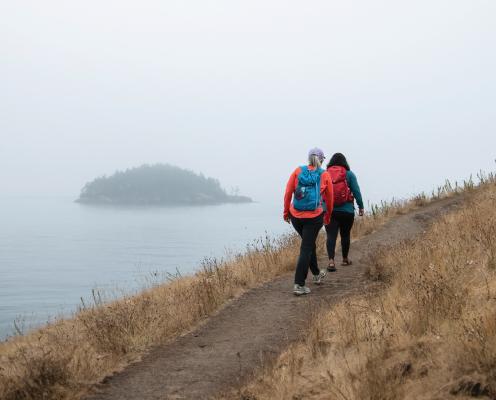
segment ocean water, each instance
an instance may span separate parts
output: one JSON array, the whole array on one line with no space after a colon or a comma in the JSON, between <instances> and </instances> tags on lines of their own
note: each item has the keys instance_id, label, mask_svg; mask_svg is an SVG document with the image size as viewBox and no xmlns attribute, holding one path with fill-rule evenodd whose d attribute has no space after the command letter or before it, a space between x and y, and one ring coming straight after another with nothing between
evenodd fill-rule
<instances>
[{"instance_id":1,"label":"ocean water","mask_svg":"<svg viewBox=\"0 0 496 400\"><path fill-rule=\"evenodd\" d=\"M168 273L193 273L206 257L223 257L230 251L243 251L250 242L266 234L274 237L291 230L282 220L281 204L253 203L198 207L109 207L81 205L66 197L0 197L0 340L14 333L14 320L21 330L26 331L61 316L70 315L81 303L81 298L90 300L93 288L113 296L136 291L155 280L154 276L162 277Z\"/></svg>"}]
</instances>

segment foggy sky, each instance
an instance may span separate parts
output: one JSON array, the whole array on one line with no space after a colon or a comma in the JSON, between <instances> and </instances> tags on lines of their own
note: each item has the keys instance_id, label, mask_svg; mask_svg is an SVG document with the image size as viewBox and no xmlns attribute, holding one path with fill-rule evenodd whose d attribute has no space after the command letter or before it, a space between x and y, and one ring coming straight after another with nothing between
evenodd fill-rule
<instances>
[{"instance_id":1,"label":"foggy sky","mask_svg":"<svg viewBox=\"0 0 496 400\"><path fill-rule=\"evenodd\" d=\"M284 186L292 170L306 161L307 149L318 145L329 155L338 150L346 155L358 177L366 201L405 195L432 188L446 178L463 178L480 169L495 170L496 149L496 3L492 0L343 1L235 0L47 1L4 1L0 6L0 195L68 195L76 198L82 185L97 176L145 163L167 162L218 178L227 189L237 185L242 193L263 201L282 201Z\"/></svg>"}]
</instances>

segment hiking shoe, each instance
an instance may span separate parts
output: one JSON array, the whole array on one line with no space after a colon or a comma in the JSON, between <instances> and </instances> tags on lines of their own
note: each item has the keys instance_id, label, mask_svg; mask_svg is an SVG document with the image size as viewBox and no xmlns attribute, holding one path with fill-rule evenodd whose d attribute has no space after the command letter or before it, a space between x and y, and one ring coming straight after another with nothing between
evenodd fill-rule
<instances>
[{"instance_id":1,"label":"hiking shoe","mask_svg":"<svg viewBox=\"0 0 496 400\"><path fill-rule=\"evenodd\" d=\"M295 284L294 287L293 293L298 296L303 295L309 294L311 291L308 287Z\"/></svg>"},{"instance_id":2,"label":"hiking shoe","mask_svg":"<svg viewBox=\"0 0 496 400\"><path fill-rule=\"evenodd\" d=\"M325 270L321 270L319 274L315 275L313 275L313 283L318 285L322 283L322 280L326 277L327 273Z\"/></svg>"},{"instance_id":3,"label":"hiking shoe","mask_svg":"<svg viewBox=\"0 0 496 400\"><path fill-rule=\"evenodd\" d=\"M329 263L327 267L327 271L330 272L335 272L337 271L334 260L330 259L332 260L329 260Z\"/></svg>"}]
</instances>

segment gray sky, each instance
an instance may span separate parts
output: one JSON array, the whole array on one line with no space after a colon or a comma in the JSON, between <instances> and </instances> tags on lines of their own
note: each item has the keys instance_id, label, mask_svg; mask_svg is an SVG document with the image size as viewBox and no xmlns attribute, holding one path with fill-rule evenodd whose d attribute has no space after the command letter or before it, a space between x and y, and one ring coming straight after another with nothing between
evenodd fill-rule
<instances>
[{"instance_id":1,"label":"gray sky","mask_svg":"<svg viewBox=\"0 0 496 400\"><path fill-rule=\"evenodd\" d=\"M305 162L308 147L321 146L329 156L336 151L345 153L358 176L366 199L376 200L427 190L449 178L463 178L480 169L495 170L496 149L496 2L492 0L384 0L310 1L274 0L80 1L3 1L0 5L0 194L66 194L76 197L85 182L97 176L144 163L168 162L219 178L225 187L240 186L241 192L257 199L282 201L282 191L292 169Z\"/></svg>"}]
</instances>

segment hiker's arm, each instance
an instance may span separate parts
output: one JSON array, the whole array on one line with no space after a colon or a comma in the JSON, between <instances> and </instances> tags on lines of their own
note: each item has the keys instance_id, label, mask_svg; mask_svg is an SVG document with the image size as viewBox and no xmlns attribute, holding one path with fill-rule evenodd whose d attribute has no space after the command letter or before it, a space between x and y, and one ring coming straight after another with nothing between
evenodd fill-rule
<instances>
[{"instance_id":1,"label":"hiker's arm","mask_svg":"<svg viewBox=\"0 0 496 400\"><path fill-rule=\"evenodd\" d=\"M332 181L329 174L326 172L324 172L326 181L324 192L324 197L326 204L326 208L327 210L324 216L324 224L327 225L330 223L330 217L332 213L334 206L334 198Z\"/></svg>"},{"instance_id":2,"label":"hiker's arm","mask_svg":"<svg viewBox=\"0 0 496 400\"><path fill-rule=\"evenodd\" d=\"M360 210L364 209L363 201L359 185L356 177L354 173L350 171L349 176L350 174L350 189L357 203Z\"/></svg>"},{"instance_id":3,"label":"hiker's arm","mask_svg":"<svg viewBox=\"0 0 496 400\"><path fill-rule=\"evenodd\" d=\"M284 198L284 208L283 217L285 221L289 221L290 210L290 206L293 194L295 190L295 175L296 171L291 174L291 175L287 183Z\"/></svg>"}]
</instances>

